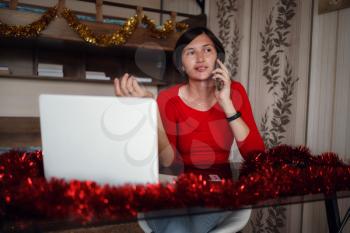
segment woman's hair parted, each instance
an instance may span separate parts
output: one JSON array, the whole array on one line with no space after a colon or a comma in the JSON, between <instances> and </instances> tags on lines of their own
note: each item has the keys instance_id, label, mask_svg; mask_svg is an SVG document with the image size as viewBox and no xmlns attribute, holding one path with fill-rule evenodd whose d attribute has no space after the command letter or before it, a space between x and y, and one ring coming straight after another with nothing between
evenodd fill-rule
<instances>
[{"instance_id":1,"label":"woman's hair parted","mask_svg":"<svg viewBox=\"0 0 350 233\"><path fill-rule=\"evenodd\" d=\"M205 34L211 39L215 47L216 51L218 55L218 59L223 62L225 61L225 50L222 44L218 38L214 35L214 33L207 28L205 27L195 27L189 29L182 34L177 41L174 49L173 56L173 61L175 66L182 76L186 76L183 70L182 69L182 52L185 47L193 40L198 36L204 33Z\"/></svg>"}]
</instances>

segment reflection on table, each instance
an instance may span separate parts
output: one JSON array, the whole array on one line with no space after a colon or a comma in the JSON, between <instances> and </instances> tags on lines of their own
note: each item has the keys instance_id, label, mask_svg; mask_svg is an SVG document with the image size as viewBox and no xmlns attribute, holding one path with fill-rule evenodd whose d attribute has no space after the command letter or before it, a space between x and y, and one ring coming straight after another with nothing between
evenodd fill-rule
<instances>
[{"instance_id":1,"label":"reflection on table","mask_svg":"<svg viewBox=\"0 0 350 233\"><path fill-rule=\"evenodd\" d=\"M191 201L184 202L187 206L180 206L175 209L173 205L169 208L155 209L146 212L148 218L161 218L191 214L201 214L242 209L249 208L258 208L282 205L286 205L310 202L320 201L324 200L331 206L327 208L327 214L329 225L336 223L333 229L339 229L339 210L334 201L337 198L343 198L350 197L350 190L346 190L326 194L320 193L301 195L285 195L282 197L278 197L267 199L262 198L261 200L254 198L248 199L244 199L244 203L238 200L234 200L235 194L226 192L226 196L232 197L232 201L231 205L223 206L204 206L196 204L192 204ZM206 168L174 166L170 168L160 168L160 181L164 186L176 184L180 180L185 181L193 181L187 178L184 180L183 174L191 174L195 181L204 183L209 187L213 188L218 187L220 188L241 182L242 180L240 173L242 171L241 164L237 163L228 163L213 166ZM144 212L139 212L134 216L126 215L125 218L110 220L92 220L88 222L80 222L69 218L59 219L40 219L36 218L2 220L0 227L1 232L35 232L55 230L70 229L81 227L92 227L116 224L120 224L139 220L145 217ZM189 213L189 208L192 211ZM254 191L259 192L259 190Z\"/></svg>"}]
</instances>

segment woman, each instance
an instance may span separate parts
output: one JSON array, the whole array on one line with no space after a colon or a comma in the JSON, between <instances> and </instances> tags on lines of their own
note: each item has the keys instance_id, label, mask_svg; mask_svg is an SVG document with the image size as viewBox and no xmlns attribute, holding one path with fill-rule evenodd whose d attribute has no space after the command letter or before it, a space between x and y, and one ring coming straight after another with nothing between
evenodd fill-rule
<instances>
[{"instance_id":1,"label":"woman","mask_svg":"<svg viewBox=\"0 0 350 233\"><path fill-rule=\"evenodd\" d=\"M239 83L231 80L229 72L223 63L225 56L224 48L221 43L209 29L199 27L187 30L177 41L174 53L174 63L181 74L187 77L187 83L174 86L159 93L157 100L160 114L158 118L159 127L158 132L159 155L160 165L169 166L180 163L187 167L207 168L215 165L227 163L233 141L236 140L239 150L244 158L251 151L264 150L264 145L255 123L248 98L243 86ZM222 220L226 213L211 214L188 217L171 218L163 220L153 220L148 223L155 232L208 232ZM119 80L115 78L115 91L117 96L154 97L151 93L140 87L133 76L126 74Z\"/></svg>"}]
</instances>

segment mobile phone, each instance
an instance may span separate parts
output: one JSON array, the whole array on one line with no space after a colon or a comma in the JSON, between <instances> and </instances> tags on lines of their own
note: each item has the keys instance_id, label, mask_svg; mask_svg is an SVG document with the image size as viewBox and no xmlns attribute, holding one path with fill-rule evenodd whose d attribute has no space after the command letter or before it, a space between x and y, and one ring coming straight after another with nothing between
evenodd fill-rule
<instances>
[{"instance_id":1,"label":"mobile phone","mask_svg":"<svg viewBox=\"0 0 350 233\"><path fill-rule=\"evenodd\" d=\"M220 176L219 176L216 174L209 174L209 181L216 182L220 182L221 180Z\"/></svg>"},{"instance_id":2,"label":"mobile phone","mask_svg":"<svg viewBox=\"0 0 350 233\"><path fill-rule=\"evenodd\" d=\"M215 81L215 87L217 91L221 91L223 89L224 85L224 84L223 80L222 80L218 78L216 78ZM216 70L219 66L218 62L216 61L214 70L215 68Z\"/></svg>"}]
</instances>

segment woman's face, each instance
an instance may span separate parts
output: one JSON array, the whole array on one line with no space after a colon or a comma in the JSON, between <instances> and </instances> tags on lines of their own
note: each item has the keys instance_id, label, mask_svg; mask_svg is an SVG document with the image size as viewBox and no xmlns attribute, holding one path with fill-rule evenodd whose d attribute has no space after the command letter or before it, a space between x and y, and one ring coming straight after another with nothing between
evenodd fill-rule
<instances>
[{"instance_id":1,"label":"woman's face","mask_svg":"<svg viewBox=\"0 0 350 233\"><path fill-rule=\"evenodd\" d=\"M187 75L189 79L202 80L206 80L211 77L213 69L214 69L217 57L217 52L214 44L210 38L204 33L196 37L183 49L182 54L182 67L184 71Z\"/></svg>"}]
</instances>

